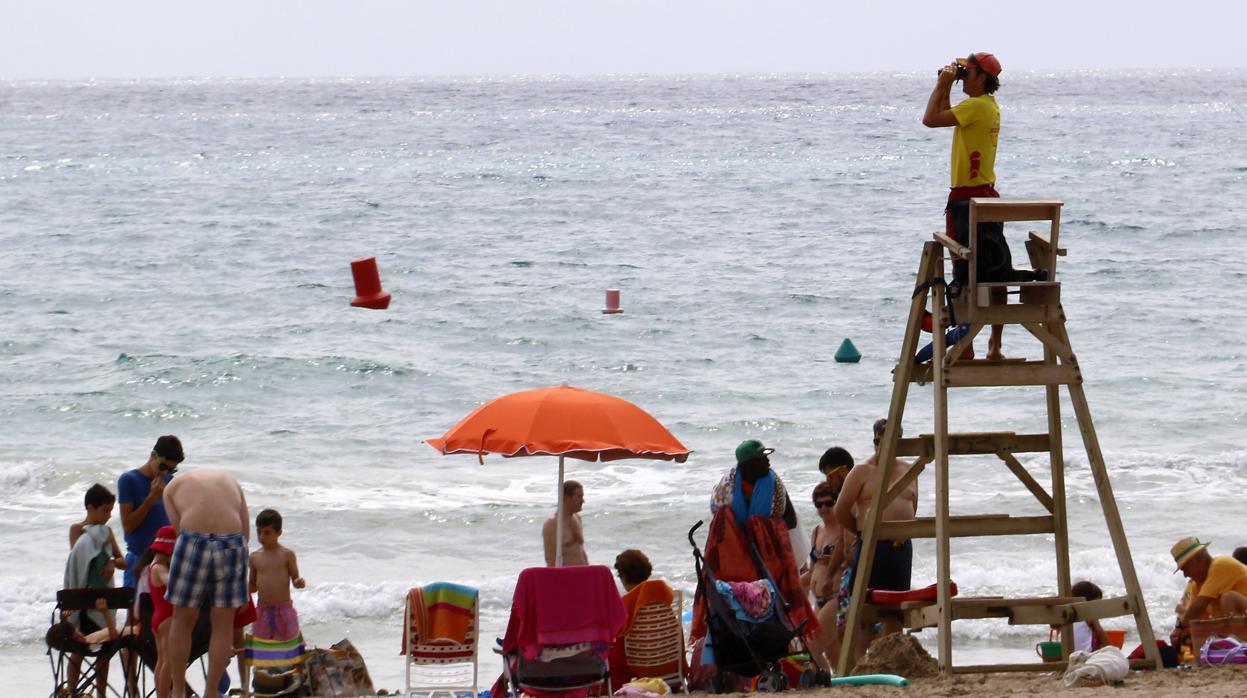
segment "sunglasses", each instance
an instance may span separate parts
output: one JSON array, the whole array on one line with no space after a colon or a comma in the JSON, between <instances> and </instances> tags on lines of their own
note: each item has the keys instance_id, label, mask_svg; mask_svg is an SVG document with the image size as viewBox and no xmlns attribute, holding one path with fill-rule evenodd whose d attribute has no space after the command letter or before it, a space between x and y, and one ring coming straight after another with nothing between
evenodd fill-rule
<instances>
[{"instance_id":1,"label":"sunglasses","mask_svg":"<svg viewBox=\"0 0 1247 698\"><path fill-rule=\"evenodd\" d=\"M836 502L836 498L829 499L815 500L814 504L816 508L826 508L833 507Z\"/></svg>"}]
</instances>

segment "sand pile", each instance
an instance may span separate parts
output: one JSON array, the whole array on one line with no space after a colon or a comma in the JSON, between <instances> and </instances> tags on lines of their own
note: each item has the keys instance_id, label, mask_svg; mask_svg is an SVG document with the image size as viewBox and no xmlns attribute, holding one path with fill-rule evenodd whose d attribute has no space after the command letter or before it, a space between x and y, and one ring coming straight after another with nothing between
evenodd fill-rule
<instances>
[{"instance_id":1,"label":"sand pile","mask_svg":"<svg viewBox=\"0 0 1247 698\"><path fill-rule=\"evenodd\" d=\"M855 675L878 674L896 674L910 679L939 676L938 663L933 659L914 636L904 633L896 633L879 638L869 648L864 658L851 673Z\"/></svg>"}]
</instances>

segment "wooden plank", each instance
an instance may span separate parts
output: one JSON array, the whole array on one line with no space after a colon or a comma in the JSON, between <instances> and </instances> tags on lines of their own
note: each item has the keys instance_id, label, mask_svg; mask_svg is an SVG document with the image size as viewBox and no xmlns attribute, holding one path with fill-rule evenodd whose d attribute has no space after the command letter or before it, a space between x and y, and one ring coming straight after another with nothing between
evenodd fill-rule
<instances>
[{"instance_id":1,"label":"wooden plank","mask_svg":"<svg viewBox=\"0 0 1247 698\"><path fill-rule=\"evenodd\" d=\"M947 535L954 538L1017 535L1050 534L1055 530L1052 516L1022 516L1016 517L1002 514L998 515L950 516L946 529ZM936 520L932 517L920 517L909 521L883 521L880 525L880 538L886 540L904 540L914 538L936 538L937 531Z\"/></svg>"},{"instance_id":2,"label":"wooden plank","mask_svg":"<svg viewBox=\"0 0 1247 698\"><path fill-rule=\"evenodd\" d=\"M1081 375L1076 365L1046 365L1042 362L1034 361L1011 363L976 362L959 364L956 368L947 368L943 380L948 387L988 387L1034 385L1073 385L1081 383Z\"/></svg>"},{"instance_id":3,"label":"wooden plank","mask_svg":"<svg viewBox=\"0 0 1247 698\"><path fill-rule=\"evenodd\" d=\"M949 455L980 455L997 454L1002 450L1014 453L1037 452L1047 452L1049 448L1048 434L1017 434L1013 432L958 432L948 434ZM898 440L897 455L904 457L919 457L934 459L934 434L922 434L916 437L909 437Z\"/></svg>"},{"instance_id":4,"label":"wooden plank","mask_svg":"<svg viewBox=\"0 0 1247 698\"><path fill-rule=\"evenodd\" d=\"M1053 499L1029 473L1023 465L1008 451L1000 450L997 455L1032 494L1051 514L1054 510Z\"/></svg>"},{"instance_id":5,"label":"wooden plank","mask_svg":"<svg viewBox=\"0 0 1247 698\"><path fill-rule=\"evenodd\" d=\"M922 472L927 464L931 462L931 458L921 457L910 467L906 474L896 481L888 490L885 494L880 507L886 509L888 505L898 497Z\"/></svg>"},{"instance_id":6,"label":"wooden plank","mask_svg":"<svg viewBox=\"0 0 1247 698\"><path fill-rule=\"evenodd\" d=\"M1066 363L1075 363L1075 356L1070 346L1056 336L1042 323L1022 323L1023 327L1043 343L1046 349L1050 349Z\"/></svg>"},{"instance_id":7,"label":"wooden plank","mask_svg":"<svg viewBox=\"0 0 1247 698\"><path fill-rule=\"evenodd\" d=\"M943 335L935 337L933 357L931 362L936 380L933 390L934 435L932 440L935 468L935 517L933 533L936 539L937 587L937 604L935 608L938 614L937 662L942 673L953 665L951 624L953 616L951 611L950 494L949 459L948 402L947 383L943 375L948 369L945 362L946 349ZM941 329L946 326L943 304L933 305L933 326ZM970 259L970 278L974 280L976 272L976 260ZM970 216L970 230L976 231L972 206ZM977 234L971 232L972 245Z\"/></svg>"},{"instance_id":8,"label":"wooden plank","mask_svg":"<svg viewBox=\"0 0 1247 698\"><path fill-rule=\"evenodd\" d=\"M1069 596L1071 587L1071 574L1069 556L1069 540L1064 472L1063 443L1059 386L1048 384L1045 388L1045 396L1050 445L1049 456L1051 489L1053 506L1052 511L1055 525L1054 546L1057 594ZM1063 624L1061 635L1063 651L1066 656L1073 651L1073 625ZM1044 342L1044 363L1049 366L1057 366L1057 354L1054 347ZM1058 344L1068 347L1068 340L1062 334L1054 337ZM1067 360L1073 365L1077 364L1071 349Z\"/></svg>"},{"instance_id":9,"label":"wooden plank","mask_svg":"<svg viewBox=\"0 0 1247 698\"><path fill-rule=\"evenodd\" d=\"M1071 623L1082 621L1095 620L1132 615L1136 609L1130 597L1114 597L1071 604L1061 608L1063 618L1061 623Z\"/></svg>"},{"instance_id":10,"label":"wooden plank","mask_svg":"<svg viewBox=\"0 0 1247 698\"><path fill-rule=\"evenodd\" d=\"M1134 617L1147 658L1153 662L1155 667L1162 667L1150 620L1146 609L1121 519L1098 440L1094 429L1088 404L1081 385L1069 385L1071 399L1077 418L1106 522L1126 588L1136 607Z\"/></svg>"},{"instance_id":11,"label":"wooden plank","mask_svg":"<svg viewBox=\"0 0 1247 698\"><path fill-rule=\"evenodd\" d=\"M1059 219L1062 202L1058 200L988 198L976 197L971 199L971 210L976 214L977 222L1044 221Z\"/></svg>"},{"instance_id":12,"label":"wooden plank","mask_svg":"<svg viewBox=\"0 0 1247 698\"><path fill-rule=\"evenodd\" d=\"M981 282L977 285L979 289L1000 289L1023 288L1059 288L1061 283L1053 281L1013 281L1011 282Z\"/></svg>"},{"instance_id":13,"label":"wooden plank","mask_svg":"<svg viewBox=\"0 0 1247 698\"><path fill-rule=\"evenodd\" d=\"M1050 254L1052 246L1049 236L1038 231L1029 231L1029 240L1034 242L1046 251L1045 252ZM1067 256L1067 250L1062 247L1056 247L1056 254L1060 256Z\"/></svg>"},{"instance_id":14,"label":"wooden plank","mask_svg":"<svg viewBox=\"0 0 1247 698\"><path fill-rule=\"evenodd\" d=\"M955 666L951 668L951 674L1016 673L1020 672L1063 673L1067 666L1067 662L1063 660L1056 662L1014 663L1006 664L971 665ZM1150 660L1129 660L1131 669L1148 669L1153 668Z\"/></svg>"},{"instance_id":15,"label":"wooden plank","mask_svg":"<svg viewBox=\"0 0 1247 698\"><path fill-rule=\"evenodd\" d=\"M968 665L951 667L951 674L1013 673L1028 672L1045 672L1064 673L1068 663L1063 660L1058 662L1015 663L988 665Z\"/></svg>"},{"instance_id":16,"label":"wooden plank","mask_svg":"<svg viewBox=\"0 0 1247 698\"><path fill-rule=\"evenodd\" d=\"M942 245L949 251L951 256L960 259L968 259L970 254L970 248L964 246L954 240L946 234L941 232L935 232L933 235L934 240Z\"/></svg>"},{"instance_id":17,"label":"wooden plank","mask_svg":"<svg viewBox=\"0 0 1247 698\"><path fill-rule=\"evenodd\" d=\"M913 296L897 368L893 377L893 392L888 414L888 425L880 446L880 464L871 483L872 499L867 511L864 529L862 533L862 550L873 550L882 509L879 502L884 491L884 484L890 481L891 466L894 459L914 364L913 360L921 333L921 322L930 293L929 287ZM865 600L865 593L873 564L874 555L863 555L859 564L846 617L846 631L836 666L837 675L847 675L854 663L854 646ZM944 272L942 247L934 241L923 244L916 280L917 285L922 285ZM937 309L943 305L937 302Z\"/></svg>"},{"instance_id":18,"label":"wooden plank","mask_svg":"<svg viewBox=\"0 0 1247 698\"><path fill-rule=\"evenodd\" d=\"M974 311L976 321L982 325L1009 324L1021 324L1027 322L1051 322L1064 321L1064 316L1059 306L1055 304L1028 304L1013 303L1007 304L977 307ZM961 318L962 308L958 307L957 311L959 321Z\"/></svg>"}]
</instances>

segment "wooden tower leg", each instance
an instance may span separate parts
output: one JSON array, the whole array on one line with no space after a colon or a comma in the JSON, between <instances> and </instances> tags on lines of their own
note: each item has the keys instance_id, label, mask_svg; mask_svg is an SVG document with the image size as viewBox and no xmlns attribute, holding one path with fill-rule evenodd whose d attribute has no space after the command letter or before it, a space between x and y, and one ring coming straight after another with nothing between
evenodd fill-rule
<instances>
[{"instance_id":1,"label":"wooden tower leg","mask_svg":"<svg viewBox=\"0 0 1247 698\"><path fill-rule=\"evenodd\" d=\"M945 308L938 295L932 304L934 348L932 363L933 369L935 484L935 527L937 570L938 646L938 662L941 673L947 675L952 670L952 642L951 623L953 618L950 588L951 562L949 527L949 500L948 387L945 371L946 351L943 339L946 328ZM942 267L942 250L938 251Z\"/></svg>"},{"instance_id":2,"label":"wooden tower leg","mask_svg":"<svg viewBox=\"0 0 1247 698\"><path fill-rule=\"evenodd\" d=\"M1056 577L1058 596L1070 597L1071 582L1065 477L1065 464L1063 456L1063 442L1059 385L1050 384L1045 386L1047 409L1047 425L1051 478L1052 511L1055 529ZM1074 648L1072 624L1065 624L1061 630L1062 655L1067 658ZM1057 352L1048 343L1044 343L1044 363L1048 366L1057 366Z\"/></svg>"},{"instance_id":3,"label":"wooden tower leg","mask_svg":"<svg viewBox=\"0 0 1247 698\"><path fill-rule=\"evenodd\" d=\"M861 538L861 555L855 575L836 672L840 676L846 676L853 665L855 640L865 601L864 597L873 564L873 552L877 536L876 530L881 516L881 503L891 479L892 464L897 449L898 429L902 421L909 387L913 373L914 359L921 333L921 323L930 289L924 289L913 296L900 356L893 376L894 386L885 433L880 443L879 463L871 487L872 496ZM942 250L936 242L926 242L918 269L916 285L921 286L942 274ZM934 347L942 347L942 335L933 334Z\"/></svg>"},{"instance_id":4,"label":"wooden tower leg","mask_svg":"<svg viewBox=\"0 0 1247 698\"><path fill-rule=\"evenodd\" d=\"M1069 388L1071 399L1077 417L1106 522L1125 584L1127 596L1131 599L1138 631L1147 658L1157 669L1162 666L1153 631L1131 556L1128 543L1105 464L1091 418L1090 411L1081 385L1071 384Z\"/></svg>"}]
</instances>

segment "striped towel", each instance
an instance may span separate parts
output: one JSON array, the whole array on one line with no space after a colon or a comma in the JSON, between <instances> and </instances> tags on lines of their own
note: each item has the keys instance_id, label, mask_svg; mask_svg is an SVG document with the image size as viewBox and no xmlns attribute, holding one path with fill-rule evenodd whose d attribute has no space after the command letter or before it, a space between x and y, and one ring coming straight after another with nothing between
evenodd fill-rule
<instances>
[{"instance_id":1,"label":"striped towel","mask_svg":"<svg viewBox=\"0 0 1247 698\"><path fill-rule=\"evenodd\" d=\"M457 644L463 644L474 616L474 610L478 593L476 589L458 584L440 582L426 585L423 589L423 594L428 620L424 642L448 641Z\"/></svg>"},{"instance_id":2,"label":"striped towel","mask_svg":"<svg viewBox=\"0 0 1247 698\"><path fill-rule=\"evenodd\" d=\"M269 640L248 635L245 640L245 657L252 666L259 667L285 667L295 665L304 661L306 657L306 650L301 633L290 639L281 641Z\"/></svg>"},{"instance_id":3,"label":"striped towel","mask_svg":"<svg viewBox=\"0 0 1247 698\"><path fill-rule=\"evenodd\" d=\"M468 636L472 633L478 594L477 589L463 585L444 582L437 582L411 589L408 594L408 605L411 610L411 638L404 638L404 652L409 652L410 642L419 645L442 644L463 645L476 638Z\"/></svg>"}]
</instances>

